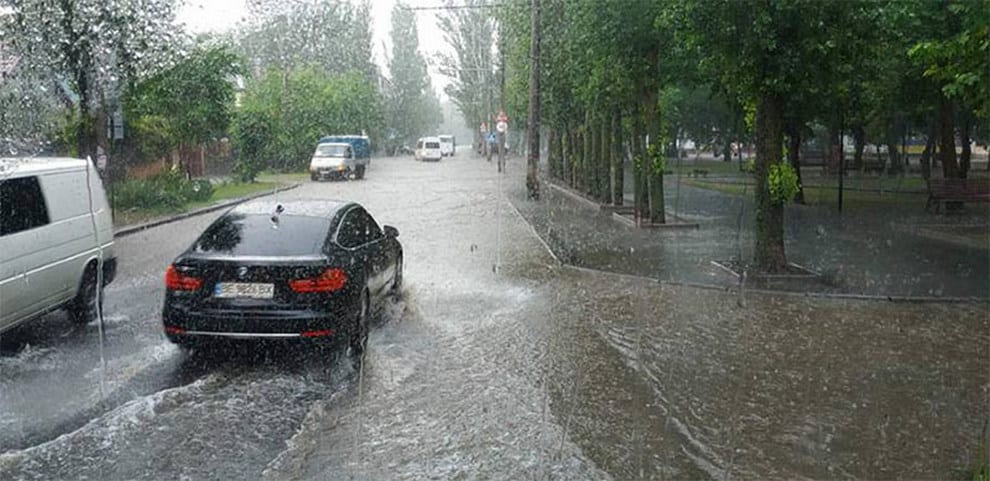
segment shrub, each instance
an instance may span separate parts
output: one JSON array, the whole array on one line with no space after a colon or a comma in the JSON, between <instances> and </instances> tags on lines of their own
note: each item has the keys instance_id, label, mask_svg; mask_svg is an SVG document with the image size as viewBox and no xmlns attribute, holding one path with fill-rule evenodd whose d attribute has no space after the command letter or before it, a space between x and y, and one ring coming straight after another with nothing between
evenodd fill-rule
<instances>
[{"instance_id":1,"label":"shrub","mask_svg":"<svg viewBox=\"0 0 990 481\"><path fill-rule=\"evenodd\" d=\"M213 186L208 180L200 179L191 181L186 179L184 174L179 168L172 168L145 180L131 180L116 184L113 188L113 199L114 207L122 209L143 208L180 208L192 201L206 201L213 195Z\"/></svg>"},{"instance_id":2,"label":"shrub","mask_svg":"<svg viewBox=\"0 0 990 481\"><path fill-rule=\"evenodd\" d=\"M197 202L205 201L210 199L214 190L212 183L206 179L196 179L186 184L186 196L190 201Z\"/></svg>"}]
</instances>

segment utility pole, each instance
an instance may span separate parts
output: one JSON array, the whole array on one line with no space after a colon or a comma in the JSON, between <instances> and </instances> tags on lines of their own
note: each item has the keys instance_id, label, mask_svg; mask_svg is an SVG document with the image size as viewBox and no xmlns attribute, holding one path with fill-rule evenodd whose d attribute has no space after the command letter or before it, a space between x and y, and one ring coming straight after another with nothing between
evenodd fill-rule
<instances>
[{"instance_id":1,"label":"utility pole","mask_svg":"<svg viewBox=\"0 0 990 481\"><path fill-rule=\"evenodd\" d=\"M531 0L531 27L530 76L527 132L528 152L526 185L529 198L533 200L539 199L540 189L538 174L538 170L540 154L539 119L540 114L539 101L540 55L540 0Z\"/></svg>"}]
</instances>

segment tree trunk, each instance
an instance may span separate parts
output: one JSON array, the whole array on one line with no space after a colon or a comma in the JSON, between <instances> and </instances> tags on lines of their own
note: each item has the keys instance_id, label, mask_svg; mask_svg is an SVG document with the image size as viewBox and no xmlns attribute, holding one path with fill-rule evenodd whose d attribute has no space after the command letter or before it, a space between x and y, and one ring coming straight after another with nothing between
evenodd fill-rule
<instances>
[{"instance_id":1,"label":"tree trunk","mask_svg":"<svg viewBox=\"0 0 990 481\"><path fill-rule=\"evenodd\" d=\"M899 149L897 144L898 134L901 130L901 122L895 116L891 121L886 134L886 142L888 159L889 165L887 171L889 175L894 175L902 173L904 169L904 163Z\"/></svg>"},{"instance_id":2,"label":"tree trunk","mask_svg":"<svg viewBox=\"0 0 990 481\"><path fill-rule=\"evenodd\" d=\"M573 188L577 188L578 172L578 155L576 147L576 131L572 126L568 131L566 135L565 155L568 166L568 185Z\"/></svg>"},{"instance_id":3,"label":"tree trunk","mask_svg":"<svg viewBox=\"0 0 990 481\"><path fill-rule=\"evenodd\" d=\"M783 142L782 121L783 114L782 99L777 95L763 93L758 99L756 114L756 190L755 194L756 218L755 264L758 269L767 272L781 272L785 270L787 263L784 246L783 231L783 205L771 198L769 188L769 165L780 162L780 154Z\"/></svg>"},{"instance_id":4,"label":"tree trunk","mask_svg":"<svg viewBox=\"0 0 990 481\"><path fill-rule=\"evenodd\" d=\"M607 111L601 120L601 147L598 165L600 183L599 187L600 199L603 203L611 203L611 178L610 174L611 162L612 140L611 135L612 129L610 116Z\"/></svg>"},{"instance_id":5,"label":"tree trunk","mask_svg":"<svg viewBox=\"0 0 990 481\"><path fill-rule=\"evenodd\" d=\"M731 141L726 137L723 147L723 162L732 162L732 148Z\"/></svg>"},{"instance_id":6,"label":"tree trunk","mask_svg":"<svg viewBox=\"0 0 990 481\"><path fill-rule=\"evenodd\" d=\"M928 119L926 143L919 160L921 168L922 177L925 179L931 178L931 166L935 148L936 140L938 133L937 122L933 116Z\"/></svg>"},{"instance_id":7,"label":"tree trunk","mask_svg":"<svg viewBox=\"0 0 990 481\"><path fill-rule=\"evenodd\" d=\"M655 161L649 154L649 148L644 156L648 176L649 196L649 221L656 224L666 223L663 184L663 170L658 168ZM662 157L664 151L661 138L659 115L657 108L657 99L658 93L655 88L650 88L645 98L647 103L646 117L647 121L647 131L651 144Z\"/></svg>"},{"instance_id":8,"label":"tree trunk","mask_svg":"<svg viewBox=\"0 0 990 481\"><path fill-rule=\"evenodd\" d=\"M954 109L951 101L943 96L940 102L939 145L939 158L942 165L944 178L949 179L959 178L959 172L956 155L955 148Z\"/></svg>"},{"instance_id":9,"label":"tree trunk","mask_svg":"<svg viewBox=\"0 0 990 481\"><path fill-rule=\"evenodd\" d=\"M637 109L633 114L631 146L634 161L633 168L633 182L635 214L637 224L641 223L648 218L648 210L649 206L647 190L644 188L646 184L646 180L644 164L646 163L645 155L643 147L643 131L641 110Z\"/></svg>"},{"instance_id":10,"label":"tree trunk","mask_svg":"<svg viewBox=\"0 0 990 481\"><path fill-rule=\"evenodd\" d=\"M529 148L527 166L527 173L526 184L529 199L539 199L540 190L538 172L540 149L539 127L540 109L539 81L540 77L540 0L531 0L531 37L528 114L527 137Z\"/></svg>"},{"instance_id":11,"label":"tree trunk","mask_svg":"<svg viewBox=\"0 0 990 481\"><path fill-rule=\"evenodd\" d=\"M599 186L600 186L599 172L600 136L600 121L597 117L593 115L589 124L588 133L590 146L589 165L589 193L591 197L596 199L600 198Z\"/></svg>"},{"instance_id":12,"label":"tree trunk","mask_svg":"<svg viewBox=\"0 0 990 481\"><path fill-rule=\"evenodd\" d=\"M785 128L788 141L788 161L794 169L797 175L798 183L798 190L793 203L800 204L805 204L803 185L801 178L800 153L801 142L800 123L792 119L790 120Z\"/></svg>"},{"instance_id":13,"label":"tree trunk","mask_svg":"<svg viewBox=\"0 0 990 481\"><path fill-rule=\"evenodd\" d=\"M593 177L594 173L592 169L593 160L592 139L591 116L590 112L586 112L585 117L585 122L582 134L583 145L582 164L582 170L583 178L582 180L583 192L591 194L593 187Z\"/></svg>"},{"instance_id":14,"label":"tree trunk","mask_svg":"<svg viewBox=\"0 0 990 481\"><path fill-rule=\"evenodd\" d=\"M624 204L624 164L622 130L622 120L620 114L614 113L612 119L612 142L611 163L612 205L621 206Z\"/></svg>"},{"instance_id":15,"label":"tree trunk","mask_svg":"<svg viewBox=\"0 0 990 481\"><path fill-rule=\"evenodd\" d=\"M549 143L548 150L548 159L549 173L551 177L556 180L561 180L560 163L560 156L558 150L559 145L556 141L557 137L557 129L550 127L548 134Z\"/></svg>"},{"instance_id":16,"label":"tree trunk","mask_svg":"<svg viewBox=\"0 0 990 481\"><path fill-rule=\"evenodd\" d=\"M865 128L861 125L857 124L852 127L852 131L854 142L854 149L853 169L862 171L865 167L863 160L863 154L865 147Z\"/></svg>"},{"instance_id":17,"label":"tree trunk","mask_svg":"<svg viewBox=\"0 0 990 481\"><path fill-rule=\"evenodd\" d=\"M961 115L959 131L960 142L962 150L959 159L959 173L961 178L967 178L971 165L972 150L971 145L971 134L972 120L969 112L962 112Z\"/></svg>"}]
</instances>

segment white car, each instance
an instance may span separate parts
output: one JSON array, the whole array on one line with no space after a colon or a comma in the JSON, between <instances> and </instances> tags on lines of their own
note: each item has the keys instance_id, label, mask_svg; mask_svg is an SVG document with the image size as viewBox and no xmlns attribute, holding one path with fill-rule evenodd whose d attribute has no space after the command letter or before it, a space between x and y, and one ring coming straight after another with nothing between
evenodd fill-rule
<instances>
[{"instance_id":1,"label":"white car","mask_svg":"<svg viewBox=\"0 0 990 481\"><path fill-rule=\"evenodd\" d=\"M442 159L441 148L441 143L439 137L426 137L418 139L415 151L415 159L419 161L425 161L429 160L438 161Z\"/></svg>"},{"instance_id":2,"label":"white car","mask_svg":"<svg viewBox=\"0 0 990 481\"><path fill-rule=\"evenodd\" d=\"M440 135L438 138L440 142L440 146L441 156L454 156L456 147L455 146L455 140L454 136L450 135Z\"/></svg>"},{"instance_id":3,"label":"white car","mask_svg":"<svg viewBox=\"0 0 990 481\"><path fill-rule=\"evenodd\" d=\"M60 158L33 158L29 159L0 159L0 332L59 308L67 308L73 321L87 323L96 319L102 298L102 288L114 278L116 271L112 219L100 176L90 161L78 159Z\"/></svg>"},{"instance_id":4,"label":"white car","mask_svg":"<svg viewBox=\"0 0 990 481\"><path fill-rule=\"evenodd\" d=\"M311 180L315 181L326 178L336 178L340 179L347 178L352 172L356 179L363 179L370 159L357 157L353 145L346 143L320 143L313 154L309 168Z\"/></svg>"}]
</instances>

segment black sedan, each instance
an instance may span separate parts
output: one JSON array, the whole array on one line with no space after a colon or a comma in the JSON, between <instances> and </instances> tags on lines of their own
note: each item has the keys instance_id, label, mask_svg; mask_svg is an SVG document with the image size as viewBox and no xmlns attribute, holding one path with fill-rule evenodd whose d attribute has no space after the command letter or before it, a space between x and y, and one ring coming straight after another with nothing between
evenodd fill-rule
<instances>
[{"instance_id":1,"label":"black sedan","mask_svg":"<svg viewBox=\"0 0 990 481\"><path fill-rule=\"evenodd\" d=\"M386 296L399 290L402 280L403 255L397 229L390 226L380 227L369 213L357 203L314 200L282 202L253 201L234 208L213 222L189 249L177 257L167 269L163 320L165 333L172 342L188 347L209 339L310 339L346 343L353 356L362 354L368 335L370 313L380 307Z\"/></svg>"}]
</instances>

